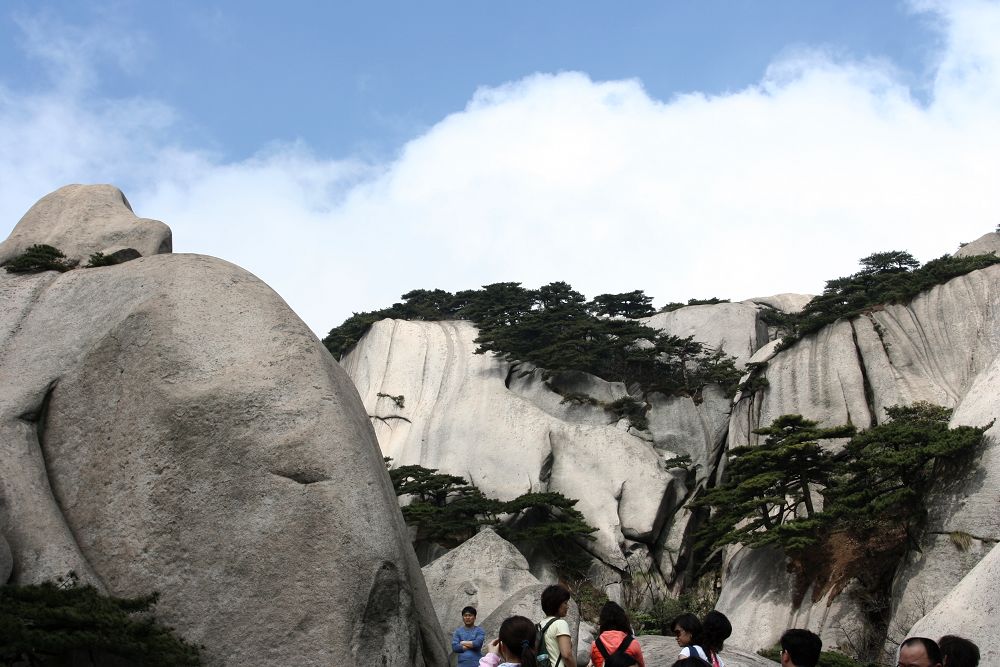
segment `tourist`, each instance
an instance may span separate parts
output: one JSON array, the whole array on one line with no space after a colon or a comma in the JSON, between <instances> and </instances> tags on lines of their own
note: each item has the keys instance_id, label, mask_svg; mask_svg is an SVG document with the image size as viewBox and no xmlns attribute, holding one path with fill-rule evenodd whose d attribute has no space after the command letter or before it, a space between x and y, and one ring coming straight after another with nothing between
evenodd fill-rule
<instances>
[{"instance_id":1,"label":"tourist","mask_svg":"<svg viewBox=\"0 0 1000 667\"><path fill-rule=\"evenodd\" d=\"M510 667L514 666L529 667L537 667L535 647L537 638L535 624L528 618L521 616L513 616L503 620L498 633L498 639L492 642L490 652L481 658L478 663L480 667Z\"/></svg>"},{"instance_id":2,"label":"tourist","mask_svg":"<svg viewBox=\"0 0 1000 667\"><path fill-rule=\"evenodd\" d=\"M481 656L481 649L485 639L484 629L475 625L477 610L471 606L466 606L462 611L463 624L454 631L452 639L452 651L458 655L457 662L458 667L474 667L479 664L479 660Z\"/></svg>"},{"instance_id":3,"label":"tourist","mask_svg":"<svg viewBox=\"0 0 1000 667\"><path fill-rule=\"evenodd\" d=\"M702 623L694 614L686 613L677 617L671 622L670 627L680 648L679 658L697 657L708 663L708 657L701 644Z\"/></svg>"},{"instance_id":4,"label":"tourist","mask_svg":"<svg viewBox=\"0 0 1000 667\"><path fill-rule=\"evenodd\" d=\"M640 645L634 639L629 619L624 609L615 602L609 601L602 606L599 615L598 637L593 641L591 649L591 661L595 667L602 667L605 663L605 654L610 655L616 653L625 642L624 654L634 659L632 663L644 667L645 663Z\"/></svg>"},{"instance_id":5,"label":"tourist","mask_svg":"<svg viewBox=\"0 0 1000 667\"><path fill-rule=\"evenodd\" d=\"M705 617L702 622L702 634L701 639L703 648L707 652L709 660L714 667L725 667L725 663L718 654L724 647L724 641L732 635L732 625L726 616L720 612L712 610Z\"/></svg>"},{"instance_id":6,"label":"tourist","mask_svg":"<svg viewBox=\"0 0 1000 667\"><path fill-rule=\"evenodd\" d=\"M822 642L819 636L812 632L804 629L790 629L785 631L780 640L781 649L780 660L782 667L815 667L819 660L822 649Z\"/></svg>"},{"instance_id":7,"label":"tourist","mask_svg":"<svg viewBox=\"0 0 1000 667\"><path fill-rule=\"evenodd\" d=\"M980 659L980 654L978 646L969 640L953 635L947 635L940 638L938 642L942 658L943 667L978 667Z\"/></svg>"},{"instance_id":8,"label":"tourist","mask_svg":"<svg viewBox=\"0 0 1000 667\"><path fill-rule=\"evenodd\" d=\"M909 637L900 646L897 667L942 667L942 658L940 648L934 640L923 637Z\"/></svg>"},{"instance_id":9,"label":"tourist","mask_svg":"<svg viewBox=\"0 0 1000 667\"><path fill-rule=\"evenodd\" d=\"M543 652L548 656L549 664L553 667L577 667L576 659L573 650L569 626L565 620L569 607L570 593L565 587L558 585L550 585L541 593L541 606L546 618L539 624L541 645L539 655Z\"/></svg>"}]
</instances>

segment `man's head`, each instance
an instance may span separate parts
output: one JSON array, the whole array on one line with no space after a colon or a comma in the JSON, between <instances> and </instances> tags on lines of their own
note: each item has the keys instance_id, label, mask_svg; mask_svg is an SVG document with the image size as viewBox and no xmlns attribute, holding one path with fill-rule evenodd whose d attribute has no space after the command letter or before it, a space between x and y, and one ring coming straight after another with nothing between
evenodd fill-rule
<instances>
[{"instance_id":1,"label":"man's head","mask_svg":"<svg viewBox=\"0 0 1000 667\"><path fill-rule=\"evenodd\" d=\"M785 667L815 667L818 662L822 648L822 641L816 634L804 629L788 629L782 636L780 640L781 649L781 664Z\"/></svg>"},{"instance_id":2,"label":"man's head","mask_svg":"<svg viewBox=\"0 0 1000 667\"><path fill-rule=\"evenodd\" d=\"M471 606L467 606L462 609L462 616L464 625L468 627L472 627L474 625L477 614L477 610Z\"/></svg>"},{"instance_id":3,"label":"man's head","mask_svg":"<svg viewBox=\"0 0 1000 667\"><path fill-rule=\"evenodd\" d=\"M900 646L899 656L897 667L942 667L941 651L937 643L931 639L923 637L912 637L905 640Z\"/></svg>"},{"instance_id":4,"label":"man's head","mask_svg":"<svg viewBox=\"0 0 1000 667\"><path fill-rule=\"evenodd\" d=\"M938 642L942 657L942 664L946 667L978 667L980 659L980 653L978 647L972 641L953 635L947 635L940 638Z\"/></svg>"}]
</instances>

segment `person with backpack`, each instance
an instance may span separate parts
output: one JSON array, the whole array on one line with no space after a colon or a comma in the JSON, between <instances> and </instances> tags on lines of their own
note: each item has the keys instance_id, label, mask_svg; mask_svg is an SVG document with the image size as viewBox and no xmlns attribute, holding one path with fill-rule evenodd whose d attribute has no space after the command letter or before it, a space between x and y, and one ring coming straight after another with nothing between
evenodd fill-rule
<instances>
[{"instance_id":1,"label":"person with backpack","mask_svg":"<svg viewBox=\"0 0 1000 667\"><path fill-rule=\"evenodd\" d=\"M528 618L521 616L510 616L502 622L498 632L498 639L492 642L490 652L480 658L478 667L542 667L536 660L537 629L535 624Z\"/></svg>"},{"instance_id":2,"label":"person with backpack","mask_svg":"<svg viewBox=\"0 0 1000 667\"><path fill-rule=\"evenodd\" d=\"M711 664L707 655L701 645L702 623L694 614L686 613L678 616L671 623L670 627L680 648L679 659L692 657L701 659L707 664Z\"/></svg>"},{"instance_id":3,"label":"person with backpack","mask_svg":"<svg viewBox=\"0 0 1000 667\"><path fill-rule=\"evenodd\" d=\"M569 608L570 593L564 586L552 585L544 589L541 595L541 607L546 616L538 626L538 664L542 667L578 667L573 649L569 626L565 619Z\"/></svg>"},{"instance_id":4,"label":"person with backpack","mask_svg":"<svg viewBox=\"0 0 1000 667\"><path fill-rule=\"evenodd\" d=\"M609 601L602 606L599 616L599 634L592 644L591 651L591 661L595 667L628 667L634 665L646 667L641 649L633 634L628 616L623 608L615 602Z\"/></svg>"}]
</instances>

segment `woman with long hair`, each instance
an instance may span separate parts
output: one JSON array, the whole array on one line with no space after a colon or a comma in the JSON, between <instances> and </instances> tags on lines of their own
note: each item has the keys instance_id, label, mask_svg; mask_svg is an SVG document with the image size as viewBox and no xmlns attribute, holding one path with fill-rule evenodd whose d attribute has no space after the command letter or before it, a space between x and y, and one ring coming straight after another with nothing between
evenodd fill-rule
<instances>
[{"instance_id":1,"label":"woman with long hair","mask_svg":"<svg viewBox=\"0 0 1000 667\"><path fill-rule=\"evenodd\" d=\"M536 628L533 622L524 616L513 616L503 620L498 633L498 639L491 644L491 652L481 658L479 663L480 667L537 667L535 650L536 642Z\"/></svg>"},{"instance_id":2,"label":"woman with long hair","mask_svg":"<svg viewBox=\"0 0 1000 667\"><path fill-rule=\"evenodd\" d=\"M624 609L614 602L609 601L602 606L599 616L599 634L592 644L590 655L594 667L603 667L605 660L605 653L609 656L617 651L625 643L625 654L631 656L639 667L646 667L640 645L634 639L629 619Z\"/></svg>"},{"instance_id":3,"label":"woman with long hair","mask_svg":"<svg viewBox=\"0 0 1000 667\"><path fill-rule=\"evenodd\" d=\"M712 610L703 618L701 640L709 661L713 667L725 667L725 662L717 655L724 649L724 641L729 638L732 633L732 625L726 616L720 612Z\"/></svg>"},{"instance_id":4,"label":"woman with long hair","mask_svg":"<svg viewBox=\"0 0 1000 667\"><path fill-rule=\"evenodd\" d=\"M679 659L691 657L696 657L708 662L708 657L701 645L702 623L694 614L686 613L678 616L671 623L670 627L680 648Z\"/></svg>"}]
</instances>

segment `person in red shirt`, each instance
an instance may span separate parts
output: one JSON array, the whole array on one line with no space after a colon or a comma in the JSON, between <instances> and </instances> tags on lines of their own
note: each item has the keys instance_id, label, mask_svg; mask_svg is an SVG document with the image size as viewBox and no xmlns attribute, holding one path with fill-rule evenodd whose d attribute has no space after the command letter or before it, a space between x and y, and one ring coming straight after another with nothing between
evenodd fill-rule
<instances>
[{"instance_id":1,"label":"person in red shirt","mask_svg":"<svg viewBox=\"0 0 1000 667\"><path fill-rule=\"evenodd\" d=\"M619 646L628 637L630 642L625 651L626 655L631 656L639 667L646 667L639 643L634 640L629 619L623 608L614 602L609 601L602 606L599 616L599 635L591 645L591 662L596 667L604 667L604 658L597 645L598 640L602 643L608 654L614 653Z\"/></svg>"}]
</instances>

